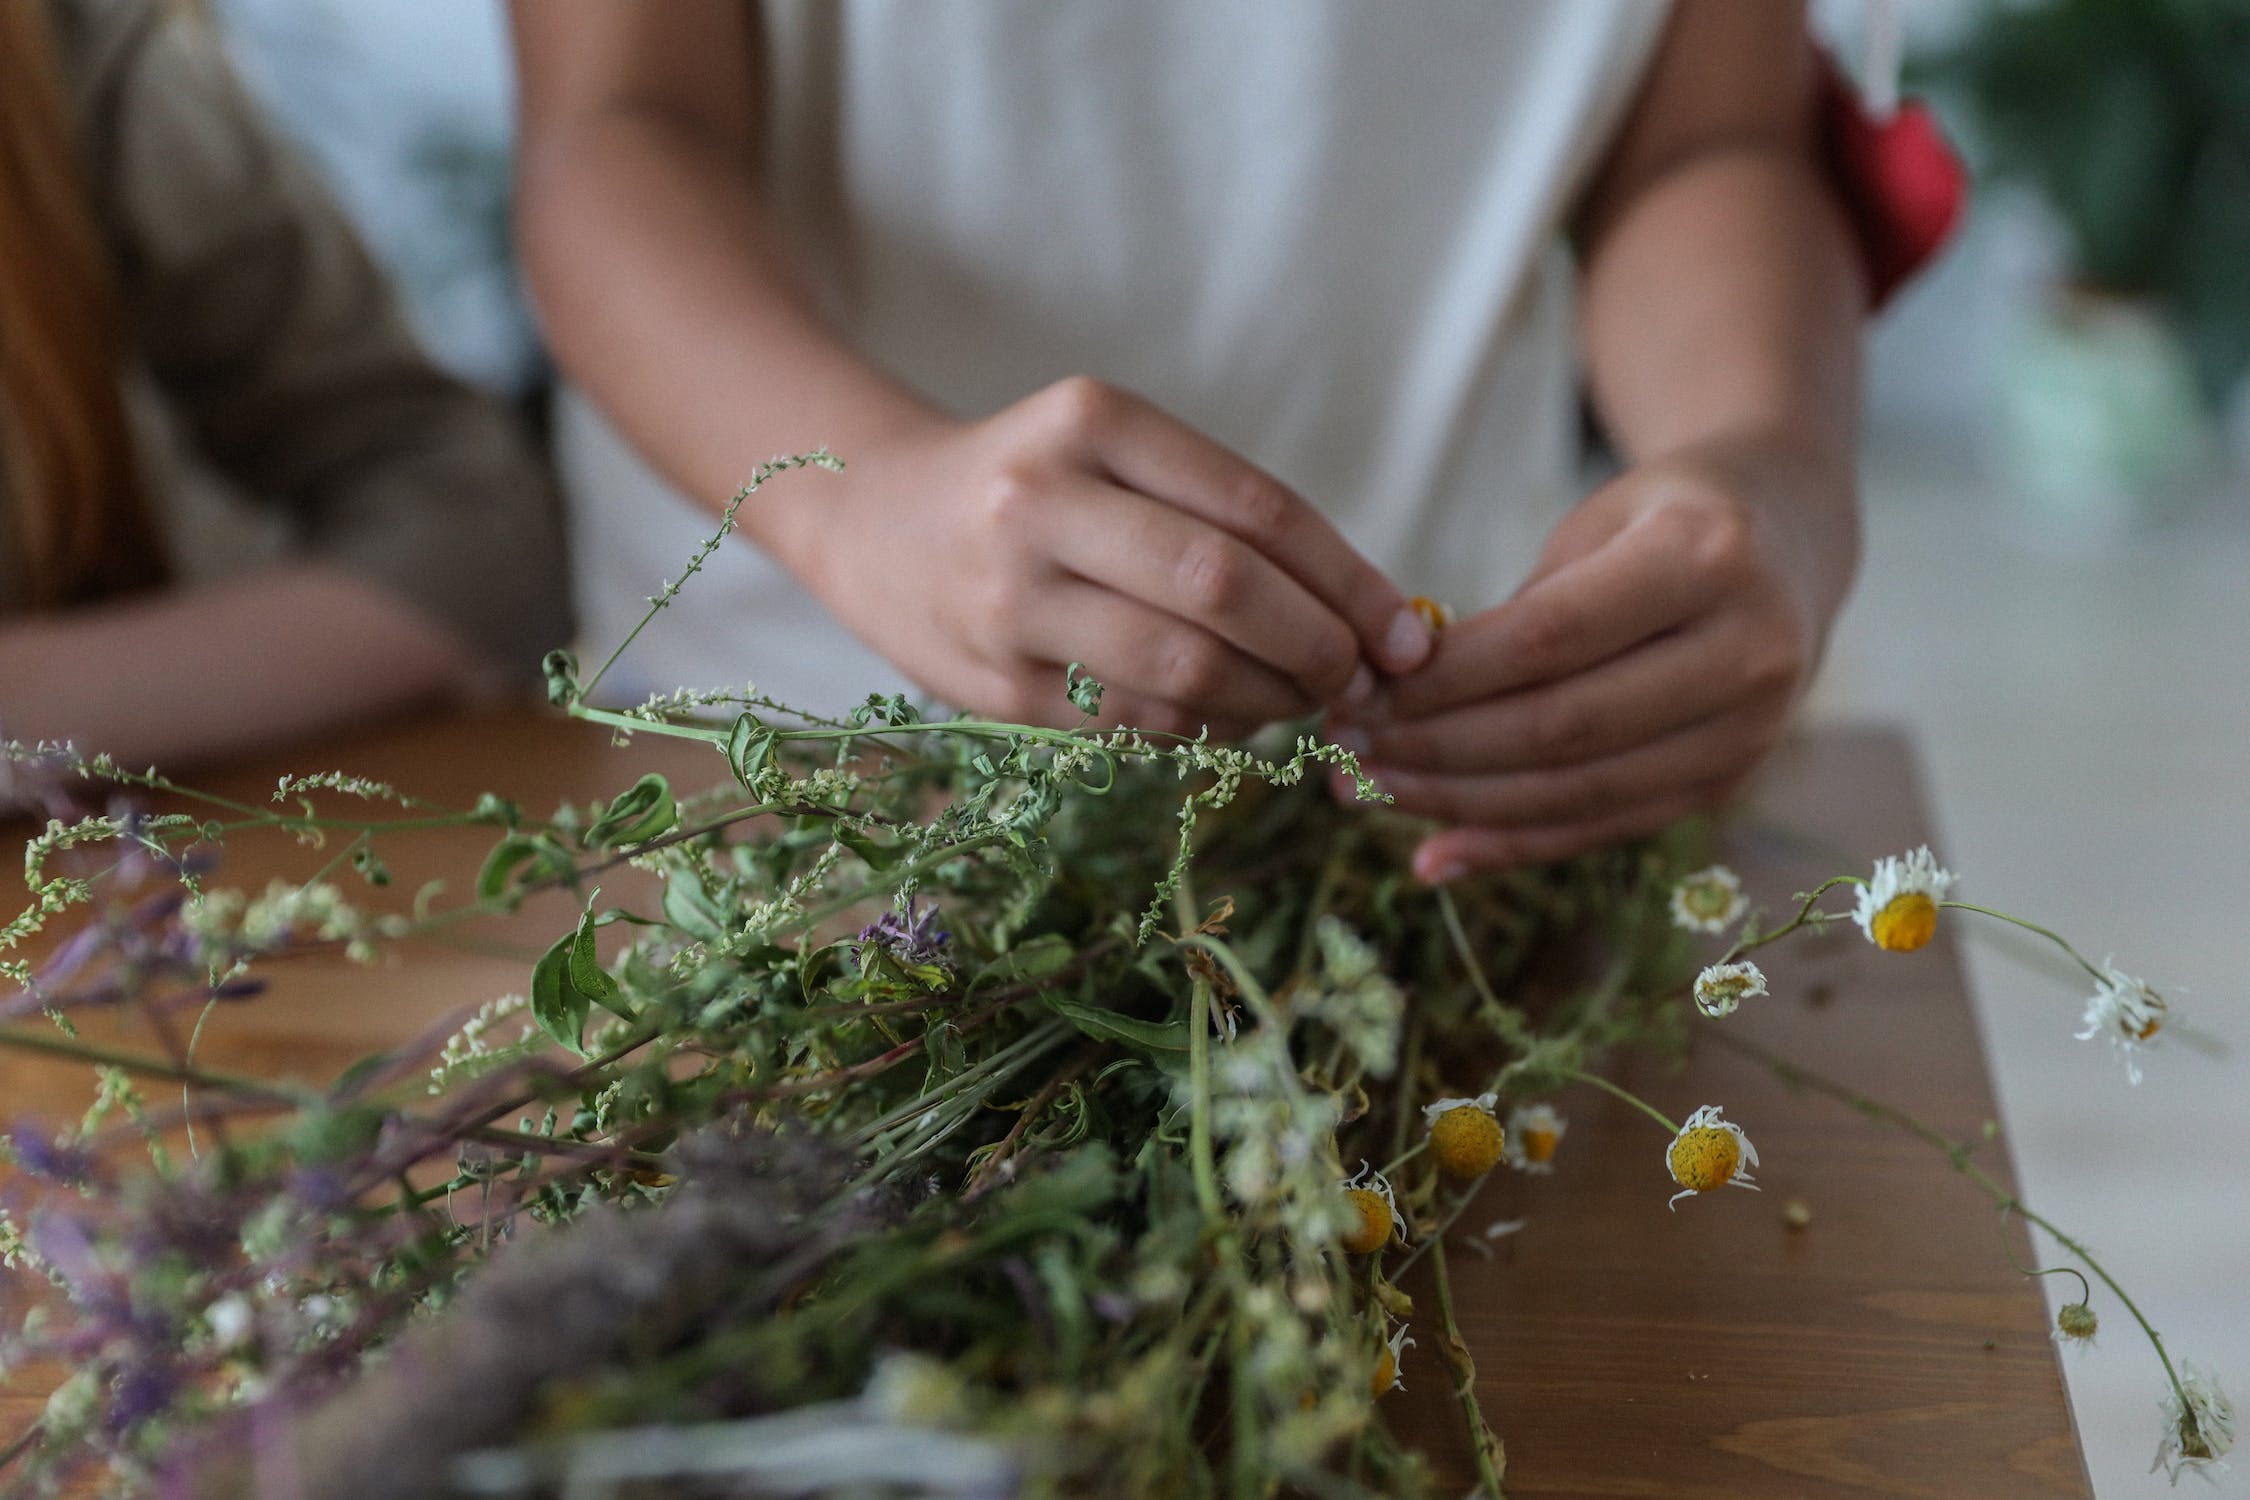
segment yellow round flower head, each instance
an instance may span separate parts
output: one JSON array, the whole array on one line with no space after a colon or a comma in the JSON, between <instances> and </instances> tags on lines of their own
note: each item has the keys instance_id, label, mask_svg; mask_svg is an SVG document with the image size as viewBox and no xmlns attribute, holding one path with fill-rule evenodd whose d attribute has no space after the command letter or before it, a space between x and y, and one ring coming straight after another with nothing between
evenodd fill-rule
<instances>
[{"instance_id":1,"label":"yellow round flower head","mask_svg":"<svg viewBox=\"0 0 2250 1500\"><path fill-rule=\"evenodd\" d=\"M1853 917L1872 943L1888 951L1904 952L1922 949L1934 936L1939 902L1944 901L1957 876L1939 867L1925 845L1900 858L1887 856L1877 861L1872 878L1860 887Z\"/></svg>"},{"instance_id":2,"label":"yellow round flower head","mask_svg":"<svg viewBox=\"0 0 2250 1500\"><path fill-rule=\"evenodd\" d=\"M1691 1114L1667 1149L1667 1168L1683 1191L1672 1196L1669 1206L1676 1206L1677 1199L1731 1185L1757 1190L1748 1169L1758 1164L1758 1155L1740 1127L1722 1119L1720 1106L1706 1105Z\"/></svg>"},{"instance_id":3,"label":"yellow round flower head","mask_svg":"<svg viewBox=\"0 0 2250 1500\"><path fill-rule=\"evenodd\" d=\"M1399 1372L1404 1349L1416 1343L1408 1334L1408 1325L1401 1323L1389 1336L1380 1352L1370 1383L1371 1394L1379 1398L1393 1390L1405 1390Z\"/></svg>"},{"instance_id":4,"label":"yellow round flower head","mask_svg":"<svg viewBox=\"0 0 2250 1500\"><path fill-rule=\"evenodd\" d=\"M1534 1174L1547 1174L1553 1171L1552 1163L1568 1122L1549 1105L1541 1103L1515 1109L1507 1122L1505 1160L1516 1170Z\"/></svg>"},{"instance_id":5,"label":"yellow round flower head","mask_svg":"<svg viewBox=\"0 0 2250 1500\"><path fill-rule=\"evenodd\" d=\"M1363 1161L1361 1171L1343 1183L1344 1197L1354 1216L1351 1225L1339 1238L1340 1245L1350 1255L1368 1255L1378 1253L1399 1231L1399 1219L1391 1186L1380 1172L1371 1171Z\"/></svg>"},{"instance_id":6,"label":"yellow round flower head","mask_svg":"<svg viewBox=\"0 0 2250 1500\"><path fill-rule=\"evenodd\" d=\"M1424 1108L1431 1154L1442 1172L1457 1178L1475 1178L1490 1171L1504 1158L1505 1134L1493 1112L1498 1096L1488 1093L1472 1098L1443 1098Z\"/></svg>"},{"instance_id":7,"label":"yellow round flower head","mask_svg":"<svg viewBox=\"0 0 2250 1500\"><path fill-rule=\"evenodd\" d=\"M1716 934L1721 933L1744 913L1748 904L1742 894L1739 877L1725 865L1713 865L1686 876L1673 887L1670 897L1670 914L1675 925L1685 930Z\"/></svg>"},{"instance_id":8,"label":"yellow round flower head","mask_svg":"<svg viewBox=\"0 0 2250 1500\"><path fill-rule=\"evenodd\" d=\"M2087 1302L2065 1304L2056 1315L2057 1330L2054 1336L2058 1342L2066 1340L2090 1343L2098 1331L2098 1317Z\"/></svg>"}]
</instances>

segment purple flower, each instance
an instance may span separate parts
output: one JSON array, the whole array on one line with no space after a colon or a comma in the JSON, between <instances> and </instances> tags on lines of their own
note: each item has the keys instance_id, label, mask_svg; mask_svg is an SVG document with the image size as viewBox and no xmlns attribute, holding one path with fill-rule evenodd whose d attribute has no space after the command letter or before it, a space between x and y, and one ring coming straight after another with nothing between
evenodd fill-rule
<instances>
[{"instance_id":1,"label":"purple flower","mask_svg":"<svg viewBox=\"0 0 2250 1500\"><path fill-rule=\"evenodd\" d=\"M82 1185L92 1180L99 1166L98 1157L86 1148L54 1142L35 1126L27 1122L18 1122L8 1137L10 1152L21 1169L34 1176L66 1185Z\"/></svg>"},{"instance_id":2,"label":"purple flower","mask_svg":"<svg viewBox=\"0 0 2250 1500\"><path fill-rule=\"evenodd\" d=\"M950 932L938 926L938 911L934 906L926 910L919 908L918 898L910 898L905 914L892 910L862 929L858 936L859 943L878 946L904 962L916 964L944 964L951 939Z\"/></svg>"}]
</instances>

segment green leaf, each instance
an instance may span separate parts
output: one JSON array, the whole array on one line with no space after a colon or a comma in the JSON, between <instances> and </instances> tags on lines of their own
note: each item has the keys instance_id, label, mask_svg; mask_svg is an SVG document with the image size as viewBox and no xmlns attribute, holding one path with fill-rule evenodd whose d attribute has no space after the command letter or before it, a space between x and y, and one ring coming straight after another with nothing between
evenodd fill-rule
<instances>
[{"instance_id":1,"label":"green leaf","mask_svg":"<svg viewBox=\"0 0 2250 1500\"><path fill-rule=\"evenodd\" d=\"M850 850L867 864L872 871L879 873L890 870L898 861L902 852L894 847L883 845L866 835L855 830L840 828L834 832L835 841Z\"/></svg>"},{"instance_id":2,"label":"green leaf","mask_svg":"<svg viewBox=\"0 0 2250 1500\"><path fill-rule=\"evenodd\" d=\"M568 981L592 1002L628 1019L632 1018L631 1012L619 1004L619 985L601 964L594 940L596 921L590 909L574 933L570 949L567 974Z\"/></svg>"},{"instance_id":3,"label":"green leaf","mask_svg":"<svg viewBox=\"0 0 2250 1500\"><path fill-rule=\"evenodd\" d=\"M719 942L727 935L727 914L711 895L699 872L691 868L676 867L667 872L662 904L665 917L685 934L705 942Z\"/></svg>"},{"instance_id":4,"label":"green leaf","mask_svg":"<svg viewBox=\"0 0 2250 1500\"><path fill-rule=\"evenodd\" d=\"M1059 934L1047 934L1023 944L999 956L976 976L970 987L972 993L987 983L1037 984L1068 968L1076 956L1076 949L1068 938Z\"/></svg>"},{"instance_id":5,"label":"green leaf","mask_svg":"<svg viewBox=\"0 0 2250 1500\"><path fill-rule=\"evenodd\" d=\"M557 879L575 885L575 864L568 850L550 836L511 834L497 842L479 873L476 888L479 901L503 900L511 904L522 898L524 885L547 879Z\"/></svg>"},{"instance_id":6,"label":"green leaf","mask_svg":"<svg viewBox=\"0 0 2250 1500\"><path fill-rule=\"evenodd\" d=\"M541 958L534 968L529 999L534 1018L543 1031L574 1053L586 1055L581 1038L590 1007L588 996L569 981L570 959L576 936L575 932L559 940Z\"/></svg>"},{"instance_id":7,"label":"green leaf","mask_svg":"<svg viewBox=\"0 0 2250 1500\"><path fill-rule=\"evenodd\" d=\"M665 777L652 773L643 776L634 786L609 803L605 811L586 833L586 842L593 847L606 848L646 842L671 830L677 823L677 808Z\"/></svg>"},{"instance_id":8,"label":"green leaf","mask_svg":"<svg viewBox=\"0 0 2250 1500\"><path fill-rule=\"evenodd\" d=\"M728 761L739 781L745 788L755 791L755 779L772 764L778 744L777 733L751 713L745 712L736 719L730 731L726 752Z\"/></svg>"},{"instance_id":9,"label":"green leaf","mask_svg":"<svg viewBox=\"0 0 2250 1500\"><path fill-rule=\"evenodd\" d=\"M1154 1054L1185 1054L1190 1046L1186 1018L1162 1023L1153 1023L1059 994L1050 993L1041 997L1050 1008L1070 1021L1088 1036L1101 1040L1123 1043Z\"/></svg>"},{"instance_id":10,"label":"green leaf","mask_svg":"<svg viewBox=\"0 0 2250 1500\"><path fill-rule=\"evenodd\" d=\"M570 651L557 649L548 653L541 663L549 701L559 707L568 707L579 698L578 675L579 665Z\"/></svg>"}]
</instances>

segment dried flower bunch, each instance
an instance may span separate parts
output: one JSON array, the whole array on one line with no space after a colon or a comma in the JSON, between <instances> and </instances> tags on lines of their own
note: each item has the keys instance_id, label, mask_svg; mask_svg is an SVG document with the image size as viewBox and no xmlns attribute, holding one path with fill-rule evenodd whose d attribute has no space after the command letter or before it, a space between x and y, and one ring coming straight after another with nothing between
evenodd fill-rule
<instances>
[{"instance_id":1,"label":"dried flower bunch","mask_svg":"<svg viewBox=\"0 0 2250 1500\"><path fill-rule=\"evenodd\" d=\"M4 1149L43 1195L0 1216L0 1256L39 1297L0 1355L70 1368L37 1427L0 1452L0 1495L39 1495L95 1470L119 1493L324 1496L830 1494L1092 1496L1424 1493L1424 1462L1385 1431L1379 1402L1417 1373L1410 1318L1436 1322L1441 1379L1471 1391L1446 1269L1448 1237L1489 1171L1568 1172L1555 1094L1575 1082L1623 1093L1596 1070L1618 1047L1667 1048L1767 991L1748 953L1803 929L1853 918L1886 950L1928 942L1953 879L1923 852L1812 891L1791 921L1761 932L1731 872L1698 864L1693 832L1452 892L1419 889L1404 872L1415 829L1300 786L1315 765L1357 773L1349 753L1304 735L1280 755L1127 732L924 719L895 697L822 720L743 694L678 694L624 713L595 707L574 662L555 657L549 690L569 713L618 732L705 740L724 757L725 782L688 796L650 775L614 799L536 819L498 796L449 810L340 774L285 780L267 808L201 798L204 814L114 812L49 824L26 851L31 904L0 933L9 949L67 913L86 920L35 966L16 957L1 1044L81 1057L101 1069L98 1101L72 1131L17 1124ZM190 1017L255 995L262 963L312 943L355 954L561 888L585 903L513 996L307 1091L199 1068ZM467 902L384 902L386 838L445 822L491 828L494 843ZM1715 1104L1675 1121L1628 1094L1660 1127L1678 1198L1749 1181L1758 1153ZM2173 1472L2222 1460L2234 1419L2215 1383L2166 1363L2164 1461ZM213 884L218 846L253 828L325 842L308 878L251 897ZM2088 1026L2138 1057L2166 1015L2152 989L2094 967ZM1772 1067L1928 1139L2010 1211L2046 1228L2134 1312L2106 1272L1923 1124L1769 1058ZM75 1013L131 1006L171 1050L129 1055L77 1039ZM42 746L8 752L98 783L197 800L163 778ZM1606 959L1581 985L1532 1005L1530 966L1591 933ZM1499 1494L1504 1453L1469 1393L1462 1401L1484 1490ZM599 880L630 865L650 896L604 904ZM1427 1258L1435 1305L1417 1309L1395 1282ZM1698 981L1688 945L1744 925ZM1064 687L1091 724L1101 689L1073 671ZM181 1110L156 1107L149 1080L187 1088ZM1861 910L1824 911L1821 897L1849 884ZM2092 1334L2084 1297L2059 1331Z\"/></svg>"}]
</instances>

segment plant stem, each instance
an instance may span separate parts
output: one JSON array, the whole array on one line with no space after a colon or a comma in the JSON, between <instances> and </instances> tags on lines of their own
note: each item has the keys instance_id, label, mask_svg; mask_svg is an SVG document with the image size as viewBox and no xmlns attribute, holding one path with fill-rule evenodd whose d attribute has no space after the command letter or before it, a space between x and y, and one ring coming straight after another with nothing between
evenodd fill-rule
<instances>
[{"instance_id":1,"label":"plant stem","mask_svg":"<svg viewBox=\"0 0 2250 1500\"><path fill-rule=\"evenodd\" d=\"M1721 1043L1761 1063L1785 1083L1832 1097L1868 1117L1907 1131L1943 1153L1955 1170L1982 1189L2004 1215L2010 1211L2042 1229L2096 1275L2123 1304L2148 1338L2183 1409L2188 1409L2186 1393L2161 1336L2122 1287L2085 1246L2024 1203L1968 1158L1972 1149L1908 1113L1795 1064L1731 1032L1714 1032Z\"/></svg>"},{"instance_id":2,"label":"plant stem","mask_svg":"<svg viewBox=\"0 0 2250 1500\"><path fill-rule=\"evenodd\" d=\"M1475 1372L1458 1324L1451 1291L1448 1264L1441 1240L1437 1241L1431 1253L1432 1278L1445 1340L1443 1357L1456 1376L1456 1396L1462 1408L1479 1479L1479 1491L1486 1500L1504 1500L1499 1473L1492 1449L1498 1445L1475 1395Z\"/></svg>"},{"instance_id":3,"label":"plant stem","mask_svg":"<svg viewBox=\"0 0 2250 1500\"><path fill-rule=\"evenodd\" d=\"M1678 1135L1682 1127L1647 1102L1619 1086L1596 1075L1578 1069L1558 1067L1554 1070L1558 1076L1597 1087L1641 1111L1671 1134Z\"/></svg>"},{"instance_id":4,"label":"plant stem","mask_svg":"<svg viewBox=\"0 0 2250 1500\"><path fill-rule=\"evenodd\" d=\"M1737 939L1718 962L1725 963L1777 941L1816 920L1815 911L1819 898L1830 890L1842 885L1863 885L1864 881L1858 876L1835 876L1825 881L1803 896L1801 907L1789 922L1752 940ZM1823 922L1843 919L1844 913L1820 913L1817 920Z\"/></svg>"},{"instance_id":5,"label":"plant stem","mask_svg":"<svg viewBox=\"0 0 2250 1500\"><path fill-rule=\"evenodd\" d=\"M2043 937L2058 947L2098 983L2107 984L2109 976L2090 962L2071 944L2056 932L2037 923L1994 909L1969 903L1948 900L1938 903L1941 908L1969 911L2005 922Z\"/></svg>"},{"instance_id":6,"label":"plant stem","mask_svg":"<svg viewBox=\"0 0 2250 1500\"><path fill-rule=\"evenodd\" d=\"M1436 893L1443 924L1476 992L1490 1014L1495 1030L1505 1044L1518 1053L1529 1050L1533 1039L1529 1026L1522 1012L1502 1001L1495 992L1473 950L1451 891L1440 885Z\"/></svg>"}]
</instances>

